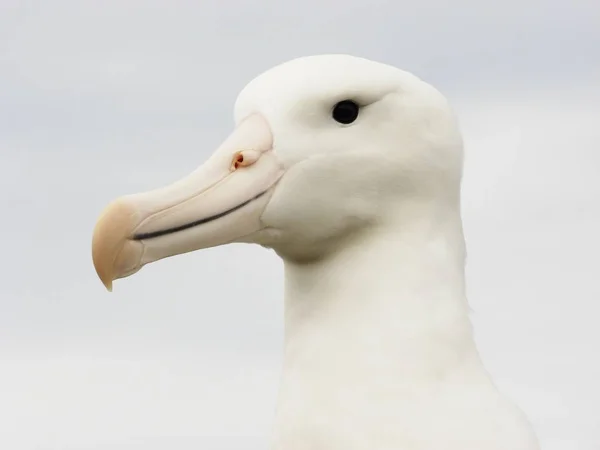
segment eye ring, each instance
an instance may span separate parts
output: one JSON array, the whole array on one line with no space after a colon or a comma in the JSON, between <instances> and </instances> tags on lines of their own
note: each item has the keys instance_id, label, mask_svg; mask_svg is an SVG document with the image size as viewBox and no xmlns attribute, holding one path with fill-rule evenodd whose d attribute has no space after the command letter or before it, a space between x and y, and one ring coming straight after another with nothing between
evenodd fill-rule
<instances>
[{"instance_id":1,"label":"eye ring","mask_svg":"<svg viewBox=\"0 0 600 450\"><path fill-rule=\"evenodd\" d=\"M353 123L358 117L360 109L359 105L355 102L351 100L344 100L339 102L333 107L332 114L332 118L337 122L346 125Z\"/></svg>"}]
</instances>

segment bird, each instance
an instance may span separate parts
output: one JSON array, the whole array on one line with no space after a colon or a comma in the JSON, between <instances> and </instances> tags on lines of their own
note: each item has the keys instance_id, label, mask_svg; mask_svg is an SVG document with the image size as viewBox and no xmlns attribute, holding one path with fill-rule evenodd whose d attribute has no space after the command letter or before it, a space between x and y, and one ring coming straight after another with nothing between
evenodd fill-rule
<instances>
[{"instance_id":1,"label":"bird","mask_svg":"<svg viewBox=\"0 0 600 450\"><path fill-rule=\"evenodd\" d=\"M207 160L179 181L155 190L122 196L108 204L96 222L92 239L92 257L96 272L108 290L112 290L114 280L131 276L147 264L179 254L234 243L256 244L272 250L284 263L284 330L283 367L270 446L274 450L538 450L536 432L523 410L498 389L476 349L465 282L466 245L460 209L464 148L458 117L442 92L413 74L385 63L346 54L325 54L295 58L277 65L254 77L239 93L234 106L235 128Z\"/></svg>"}]
</instances>

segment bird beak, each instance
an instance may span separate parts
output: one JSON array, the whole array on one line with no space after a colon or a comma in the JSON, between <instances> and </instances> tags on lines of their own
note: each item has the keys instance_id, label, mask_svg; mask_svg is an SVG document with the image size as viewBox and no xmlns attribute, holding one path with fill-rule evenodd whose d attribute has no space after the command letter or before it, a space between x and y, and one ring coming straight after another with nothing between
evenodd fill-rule
<instances>
[{"instance_id":1,"label":"bird beak","mask_svg":"<svg viewBox=\"0 0 600 450\"><path fill-rule=\"evenodd\" d=\"M92 258L98 276L110 292L115 279L126 277L140 270L144 265L167 257L242 240L247 241L250 236L263 228L260 218L270 198L274 186L284 172L272 149L273 139L269 125L261 115L253 114L245 119L207 161L188 176L169 186L151 191L122 197L109 204L102 213L95 227L92 242Z\"/></svg>"}]
</instances>

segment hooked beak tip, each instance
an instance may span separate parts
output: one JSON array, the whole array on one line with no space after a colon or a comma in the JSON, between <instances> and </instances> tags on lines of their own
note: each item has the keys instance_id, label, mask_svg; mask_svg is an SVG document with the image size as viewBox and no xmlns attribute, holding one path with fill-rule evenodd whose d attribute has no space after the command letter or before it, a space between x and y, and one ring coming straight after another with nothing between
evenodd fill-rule
<instances>
[{"instance_id":1,"label":"hooked beak tip","mask_svg":"<svg viewBox=\"0 0 600 450\"><path fill-rule=\"evenodd\" d=\"M128 238L136 222L136 210L128 203L121 200L111 203L101 215L95 227L92 242L92 258L96 272L101 281L108 291L112 292L113 280L132 268L138 261L138 252L128 244Z\"/></svg>"},{"instance_id":2,"label":"hooked beak tip","mask_svg":"<svg viewBox=\"0 0 600 450\"><path fill-rule=\"evenodd\" d=\"M113 277L109 274L105 272L102 270L103 268L96 264L94 264L96 273L98 277L108 292L112 292L113 286Z\"/></svg>"}]
</instances>

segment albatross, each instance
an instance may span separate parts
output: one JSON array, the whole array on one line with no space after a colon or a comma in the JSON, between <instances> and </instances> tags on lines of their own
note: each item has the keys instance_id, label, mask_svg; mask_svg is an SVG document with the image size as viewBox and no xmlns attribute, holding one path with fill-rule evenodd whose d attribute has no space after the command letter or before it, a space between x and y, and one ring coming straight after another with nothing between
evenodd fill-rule
<instances>
[{"instance_id":1,"label":"albatross","mask_svg":"<svg viewBox=\"0 0 600 450\"><path fill-rule=\"evenodd\" d=\"M98 276L110 291L115 279L130 276L149 263L186 252L233 243L254 243L274 250L285 265L285 323L283 369L271 445L274 450L531 450L539 449L533 429L523 412L497 389L481 361L474 340L465 291L465 246L460 209L463 145L457 119L443 94L412 74L389 65L347 55L320 55L295 59L268 70L245 85L234 104L235 129L202 165L174 184L152 191L123 196L110 203L98 219L92 238L92 258Z\"/></svg>"}]
</instances>

